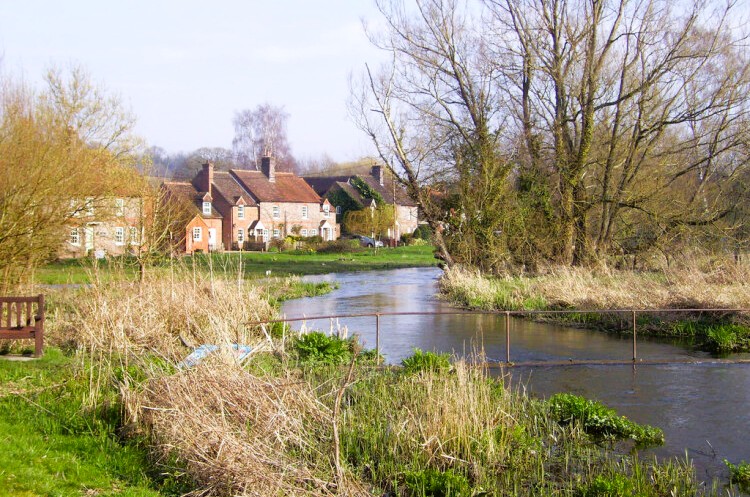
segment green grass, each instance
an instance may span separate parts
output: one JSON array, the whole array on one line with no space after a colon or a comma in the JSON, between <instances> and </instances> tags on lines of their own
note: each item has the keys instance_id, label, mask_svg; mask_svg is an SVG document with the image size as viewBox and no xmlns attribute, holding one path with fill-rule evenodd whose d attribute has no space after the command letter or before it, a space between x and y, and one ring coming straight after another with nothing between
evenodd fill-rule
<instances>
[{"instance_id":1,"label":"green grass","mask_svg":"<svg viewBox=\"0 0 750 497\"><path fill-rule=\"evenodd\" d=\"M194 263L197 269L204 271L212 271L219 275L236 275L241 261L243 274L248 278L265 277L268 270L272 276L282 276L330 273L435 266L438 262L433 255L433 248L429 246L407 246L395 248L358 249L351 252L323 254L309 251L221 253L187 256L170 262L167 258L155 267L148 269L152 272L166 271L172 262L186 268L192 268ZM36 270L35 279L40 284L89 284L95 276L104 281L117 277L134 278L138 277L138 268L135 259L123 257L100 261L94 261L90 258L55 261Z\"/></svg>"},{"instance_id":2,"label":"green grass","mask_svg":"<svg viewBox=\"0 0 750 497\"><path fill-rule=\"evenodd\" d=\"M48 348L43 359L25 362L0 361L0 483L3 495L36 496L78 496L83 495L144 497L166 495L157 489L167 490L155 479L145 450L133 444L122 444L117 437L120 415L114 394L96 410L85 409L83 399L88 393L88 375L71 359L63 355L59 350Z\"/></svg>"}]
</instances>

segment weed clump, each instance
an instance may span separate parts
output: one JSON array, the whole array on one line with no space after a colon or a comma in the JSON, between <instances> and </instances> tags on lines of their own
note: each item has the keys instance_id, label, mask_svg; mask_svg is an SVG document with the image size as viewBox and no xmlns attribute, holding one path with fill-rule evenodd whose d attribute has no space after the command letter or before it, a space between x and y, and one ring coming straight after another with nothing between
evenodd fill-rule
<instances>
[{"instance_id":1,"label":"weed clump","mask_svg":"<svg viewBox=\"0 0 750 497\"><path fill-rule=\"evenodd\" d=\"M560 393L552 396L548 402L551 414L558 423L564 424L579 423L586 433L600 440L620 440L629 439L634 440L639 447L664 444L664 438L662 430L646 425L640 425L631 421L624 416L619 416L614 409L609 408L599 402L590 400L573 394Z\"/></svg>"},{"instance_id":2,"label":"weed clump","mask_svg":"<svg viewBox=\"0 0 750 497\"><path fill-rule=\"evenodd\" d=\"M299 359L302 364L317 364L338 365L347 363L351 360L354 341L319 332L309 332L301 335L294 340L293 347L297 354Z\"/></svg>"},{"instance_id":3,"label":"weed clump","mask_svg":"<svg viewBox=\"0 0 750 497\"><path fill-rule=\"evenodd\" d=\"M725 459L723 460L730 473L730 482L738 484L742 488L746 490L750 490L750 463L743 461L735 465Z\"/></svg>"},{"instance_id":4,"label":"weed clump","mask_svg":"<svg viewBox=\"0 0 750 497\"><path fill-rule=\"evenodd\" d=\"M405 486L409 496L420 497L462 497L471 495L471 486L468 479L463 475L451 469L443 471L428 468L420 470L406 472L405 477Z\"/></svg>"},{"instance_id":5,"label":"weed clump","mask_svg":"<svg viewBox=\"0 0 750 497\"><path fill-rule=\"evenodd\" d=\"M418 348L414 348L414 354L406 358L401 363L404 373L409 374L415 374L421 372L429 372L440 373L450 370L450 356L446 353L425 352Z\"/></svg>"}]
</instances>

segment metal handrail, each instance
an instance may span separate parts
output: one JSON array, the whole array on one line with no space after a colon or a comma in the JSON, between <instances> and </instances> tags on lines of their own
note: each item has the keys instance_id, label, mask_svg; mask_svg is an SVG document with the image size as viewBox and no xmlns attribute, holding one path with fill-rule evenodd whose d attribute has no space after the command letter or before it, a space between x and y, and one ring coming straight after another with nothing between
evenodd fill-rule
<instances>
[{"instance_id":1,"label":"metal handrail","mask_svg":"<svg viewBox=\"0 0 750 497\"><path fill-rule=\"evenodd\" d=\"M611 365L637 364L700 363L728 363L739 364L750 363L750 359L723 359L713 358L709 360L702 359L659 361L645 361L637 357L637 315L645 313L700 313L707 312L741 313L750 312L750 309L736 308L706 308L668 309L642 308L638 309L579 309L557 310L478 310L418 311L382 312L322 315L287 318L248 322L244 324L254 326L276 323L285 323L329 319L375 317L375 350L378 357L380 349L380 318L384 316L420 316L443 315L504 315L504 320L506 351L505 364L497 362L494 364L525 366L534 365L584 365L588 364ZM572 314L575 313L612 314L630 314L632 325L632 360L580 360L558 361L529 361L521 363L512 363L510 356L510 317L549 314Z\"/></svg>"}]
</instances>

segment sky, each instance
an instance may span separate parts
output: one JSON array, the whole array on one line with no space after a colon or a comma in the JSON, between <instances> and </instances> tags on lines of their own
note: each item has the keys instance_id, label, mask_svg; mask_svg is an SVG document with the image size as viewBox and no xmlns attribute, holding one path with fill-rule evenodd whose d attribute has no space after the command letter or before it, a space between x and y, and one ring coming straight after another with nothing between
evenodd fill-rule
<instances>
[{"instance_id":1,"label":"sky","mask_svg":"<svg viewBox=\"0 0 750 497\"><path fill-rule=\"evenodd\" d=\"M385 57L368 42L361 22L377 25L379 18L371 0L309 0L181 1L23 0L0 0L0 48L2 73L41 87L46 68L81 65L101 88L118 95L137 117L136 132L150 144L164 148L168 153L189 152L201 147L230 147L234 134L232 120L236 112L267 102L284 108L289 115L288 134L293 153L299 158L317 158L326 153L336 161L353 160L372 153L372 147L346 114L350 74L361 74L365 63L376 64Z\"/></svg>"}]
</instances>

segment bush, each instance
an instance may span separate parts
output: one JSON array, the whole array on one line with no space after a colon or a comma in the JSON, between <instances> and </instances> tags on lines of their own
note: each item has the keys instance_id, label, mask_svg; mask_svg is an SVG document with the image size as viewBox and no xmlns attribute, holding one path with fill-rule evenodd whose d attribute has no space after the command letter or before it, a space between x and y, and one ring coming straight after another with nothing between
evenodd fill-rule
<instances>
[{"instance_id":1,"label":"bush","mask_svg":"<svg viewBox=\"0 0 750 497\"><path fill-rule=\"evenodd\" d=\"M664 444L664 435L660 429L646 425L639 425L622 416L617 415L615 410L607 407L602 403L571 394L560 393L552 396L548 402L552 416L560 424L580 423L586 433L598 439L612 439L616 440L631 439L635 441L638 446L659 445Z\"/></svg>"},{"instance_id":2,"label":"bush","mask_svg":"<svg viewBox=\"0 0 750 497\"><path fill-rule=\"evenodd\" d=\"M432 236L432 231L429 225L423 224L418 226L412 234L413 238L418 239L427 240L427 241L431 240Z\"/></svg>"},{"instance_id":3,"label":"bush","mask_svg":"<svg viewBox=\"0 0 750 497\"><path fill-rule=\"evenodd\" d=\"M608 477L599 475L587 486L582 489L578 495L581 497L629 497L634 495L633 483L630 479L623 475L617 474Z\"/></svg>"},{"instance_id":4,"label":"bush","mask_svg":"<svg viewBox=\"0 0 750 497\"><path fill-rule=\"evenodd\" d=\"M445 353L438 354L433 352L423 352L420 348L415 348L413 355L404 359L401 364L406 374L413 374L424 371L439 372L443 372L450 369L450 358L449 354Z\"/></svg>"},{"instance_id":5,"label":"bush","mask_svg":"<svg viewBox=\"0 0 750 497\"><path fill-rule=\"evenodd\" d=\"M296 351L301 362L308 364L325 364L334 365L343 364L349 362L351 358L352 341L343 339L320 332L310 332L302 335L296 339L293 346Z\"/></svg>"},{"instance_id":6,"label":"bush","mask_svg":"<svg viewBox=\"0 0 750 497\"><path fill-rule=\"evenodd\" d=\"M347 253L359 250L359 244L357 240L353 240L339 239L339 240L324 242L316 248L318 254L339 253Z\"/></svg>"},{"instance_id":7,"label":"bush","mask_svg":"<svg viewBox=\"0 0 750 497\"><path fill-rule=\"evenodd\" d=\"M467 496L471 495L470 490L470 485L468 479L464 476L451 469L442 472L432 469L423 469L425 470L405 472L405 481L409 496L420 497L436 497Z\"/></svg>"},{"instance_id":8,"label":"bush","mask_svg":"<svg viewBox=\"0 0 750 497\"><path fill-rule=\"evenodd\" d=\"M750 463L743 461L736 465L724 459L725 464L729 470L730 474L730 482L739 484L743 489L750 490Z\"/></svg>"}]
</instances>

